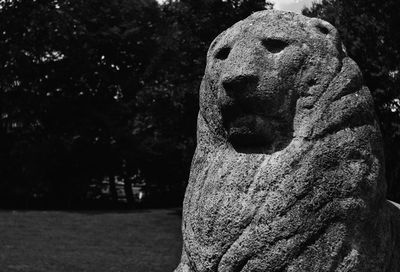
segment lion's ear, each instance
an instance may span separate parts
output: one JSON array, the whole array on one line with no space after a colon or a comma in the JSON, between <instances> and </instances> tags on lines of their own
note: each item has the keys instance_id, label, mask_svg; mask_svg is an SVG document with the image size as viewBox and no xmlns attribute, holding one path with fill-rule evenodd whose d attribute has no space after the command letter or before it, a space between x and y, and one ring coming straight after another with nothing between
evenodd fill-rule
<instances>
[{"instance_id":1,"label":"lion's ear","mask_svg":"<svg viewBox=\"0 0 400 272\"><path fill-rule=\"evenodd\" d=\"M332 56L338 55L342 57L348 56L347 55L343 45L338 31L334 26L327 22L317 18L312 18L309 22L311 29L314 29L315 33L324 37L322 40L324 40L324 39L329 42L326 45L328 50Z\"/></svg>"},{"instance_id":2,"label":"lion's ear","mask_svg":"<svg viewBox=\"0 0 400 272\"><path fill-rule=\"evenodd\" d=\"M319 32L324 35L335 35L336 29L329 23L323 20L316 18L312 18L309 22L310 25L315 28L315 30Z\"/></svg>"}]
</instances>

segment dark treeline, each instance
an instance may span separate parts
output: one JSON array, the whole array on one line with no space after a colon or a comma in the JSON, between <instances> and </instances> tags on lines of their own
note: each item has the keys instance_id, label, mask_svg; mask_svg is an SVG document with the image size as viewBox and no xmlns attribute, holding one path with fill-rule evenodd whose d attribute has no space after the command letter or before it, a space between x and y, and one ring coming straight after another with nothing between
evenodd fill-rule
<instances>
[{"instance_id":1,"label":"dark treeline","mask_svg":"<svg viewBox=\"0 0 400 272\"><path fill-rule=\"evenodd\" d=\"M141 174L147 185L157 191L156 200L165 205L180 204L183 194L195 145L199 84L204 71L206 51L213 38L223 30L255 11L272 8L271 4L261 0L191 0L169 1L162 5L153 0L5 0L0 6L0 207L31 207L35 203L48 208L72 208L82 205L88 198L88 192L106 180L110 181L111 197L116 199L115 176L124 181L126 189ZM398 179L400 166L398 101L399 93L399 10L397 1L325 1L304 12L311 16L317 16L328 20L339 28L350 55L359 63L365 75L367 83L373 92L385 137L387 149L389 192L392 199L400 200L400 183Z\"/></svg>"},{"instance_id":2,"label":"dark treeline","mask_svg":"<svg viewBox=\"0 0 400 272\"><path fill-rule=\"evenodd\" d=\"M39 202L43 207L70 208L82 205L91 189L107 178L110 182L111 197L116 198L115 177L120 177L128 188L139 172L148 185L159 193L154 195L161 204L180 204L195 145L196 119L198 108L198 87L204 70L206 50L214 37L235 22L246 17L255 11L272 7L263 0L193 0L171 1L160 6L155 0L7 0L1 2L0 19L0 99L1 103L0 134L0 201L2 206L31 207Z\"/></svg>"}]
</instances>

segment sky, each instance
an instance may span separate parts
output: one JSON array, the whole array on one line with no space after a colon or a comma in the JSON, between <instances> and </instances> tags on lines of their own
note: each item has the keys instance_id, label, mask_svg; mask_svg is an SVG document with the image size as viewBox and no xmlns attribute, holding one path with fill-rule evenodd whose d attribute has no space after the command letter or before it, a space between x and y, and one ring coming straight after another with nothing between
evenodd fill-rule
<instances>
[{"instance_id":1,"label":"sky","mask_svg":"<svg viewBox=\"0 0 400 272\"><path fill-rule=\"evenodd\" d=\"M302 8L305 6L309 7L310 6L312 2L317 2L320 0L269 0L274 3L275 3L274 7L278 10L292 11L297 13L301 13ZM164 2L166 0L156 0L160 3Z\"/></svg>"},{"instance_id":2,"label":"sky","mask_svg":"<svg viewBox=\"0 0 400 272\"><path fill-rule=\"evenodd\" d=\"M312 2L318 2L314 0L273 0L271 1L275 3L274 8L278 10L292 11L297 13L301 13L302 8L305 6L309 7L310 6Z\"/></svg>"}]
</instances>

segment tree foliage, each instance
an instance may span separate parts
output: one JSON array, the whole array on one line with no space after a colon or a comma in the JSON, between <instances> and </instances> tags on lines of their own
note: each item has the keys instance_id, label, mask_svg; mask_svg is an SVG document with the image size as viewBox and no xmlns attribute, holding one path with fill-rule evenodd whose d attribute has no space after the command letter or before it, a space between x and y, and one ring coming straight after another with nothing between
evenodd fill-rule
<instances>
[{"instance_id":1,"label":"tree foliage","mask_svg":"<svg viewBox=\"0 0 400 272\"><path fill-rule=\"evenodd\" d=\"M215 0L198 1L194 0L183 0L181 1L171 1L161 6L161 19L162 25L158 29L158 46L144 77L145 87L138 93L137 102L140 109L135 120L141 124L142 144L138 145L147 149L144 153L152 155L147 157L152 163L146 163L144 171L151 175L153 180L161 182L165 179L165 175L172 177L183 192L189 172L191 158L194 152L198 106L198 92L206 61L205 57L210 43L218 34L236 22L256 11L271 7L271 4L258 0L231 0L227 1ZM154 166L161 171L153 171Z\"/></svg>"},{"instance_id":2,"label":"tree foliage","mask_svg":"<svg viewBox=\"0 0 400 272\"><path fill-rule=\"evenodd\" d=\"M213 0L199 1L191 0L171 1L159 6L155 0L7 0L0 3L0 181L0 198L3 202L26 201L34 198L49 201L50 205L72 203L85 199L89 185L109 177L119 176L127 180L140 170L148 183L182 194L195 144L196 117L198 108L197 94L205 63L205 55L209 44L217 34L235 22L246 17L254 11L272 6L260 0Z\"/></svg>"},{"instance_id":3,"label":"tree foliage","mask_svg":"<svg viewBox=\"0 0 400 272\"><path fill-rule=\"evenodd\" d=\"M88 1L24 0L20 1L7 1L2 4L0 19L1 48L1 121L2 135L1 148L3 161L1 169L3 199L21 197L43 196L54 202L65 202L84 198L88 184L94 179L100 179L107 175L115 175L122 171L122 162L126 157L126 150L134 146L130 131L130 123L135 110L130 103L138 89L141 75L156 44L154 27L160 15L156 1Z\"/></svg>"},{"instance_id":4,"label":"tree foliage","mask_svg":"<svg viewBox=\"0 0 400 272\"><path fill-rule=\"evenodd\" d=\"M303 14L313 17L318 17L328 21L337 27L349 54L359 65L362 71L367 85L371 90L380 121L385 143L386 175L389 186L388 191L389 198L400 202L400 84L400 16L400 2L396 0L381 1L373 0L356 0L352 1L338 0L323 0L319 3L315 3L308 9L303 10Z\"/></svg>"}]
</instances>

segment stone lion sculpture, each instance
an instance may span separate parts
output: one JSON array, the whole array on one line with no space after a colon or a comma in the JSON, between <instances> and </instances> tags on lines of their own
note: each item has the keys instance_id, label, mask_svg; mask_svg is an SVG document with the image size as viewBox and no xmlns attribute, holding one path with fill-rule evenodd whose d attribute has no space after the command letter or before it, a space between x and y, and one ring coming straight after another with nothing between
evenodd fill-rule
<instances>
[{"instance_id":1,"label":"stone lion sculpture","mask_svg":"<svg viewBox=\"0 0 400 272\"><path fill-rule=\"evenodd\" d=\"M374 112L370 91L363 85L361 72L355 62L348 57L335 28L325 21L309 18L292 13L276 11L262 11L254 14L220 34L212 43L207 55L207 66L200 90L200 111L198 117L198 140L184 202L183 219L183 249L181 262L175 272L320 271L400 271L400 209L385 199L384 165L381 136Z\"/></svg>"}]
</instances>

